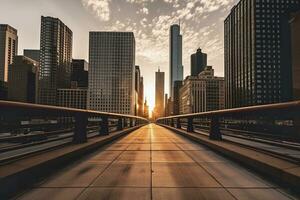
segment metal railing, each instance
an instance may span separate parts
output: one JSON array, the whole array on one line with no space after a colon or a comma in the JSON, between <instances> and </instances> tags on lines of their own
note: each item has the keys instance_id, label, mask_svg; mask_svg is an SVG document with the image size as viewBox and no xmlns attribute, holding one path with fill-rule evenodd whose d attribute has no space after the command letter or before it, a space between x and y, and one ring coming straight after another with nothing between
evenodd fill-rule
<instances>
[{"instance_id":1,"label":"metal railing","mask_svg":"<svg viewBox=\"0 0 300 200\"><path fill-rule=\"evenodd\" d=\"M235 130L235 133L241 132L255 135L259 135L266 138L273 138L282 139L295 142L300 142L300 101L294 101L292 102L263 105L239 108L215 111L182 115L173 116L157 119L156 123L166 125L180 129L185 127L187 132L194 132L195 127L205 127L209 134L209 138L215 140L222 140L222 131L231 130Z\"/></svg>"},{"instance_id":2,"label":"metal railing","mask_svg":"<svg viewBox=\"0 0 300 200\"><path fill-rule=\"evenodd\" d=\"M61 141L66 139L72 143L83 143L87 141L90 136L107 135L111 132L116 131L120 131L124 129L142 125L148 123L147 119L141 117L135 116L101 112L89 110L77 109L53 106L52 106L6 101L0 101L0 153L21 148L35 145L39 145L52 142L53 143L61 144ZM49 147L49 144L45 145Z\"/></svg>"}]
</instances>

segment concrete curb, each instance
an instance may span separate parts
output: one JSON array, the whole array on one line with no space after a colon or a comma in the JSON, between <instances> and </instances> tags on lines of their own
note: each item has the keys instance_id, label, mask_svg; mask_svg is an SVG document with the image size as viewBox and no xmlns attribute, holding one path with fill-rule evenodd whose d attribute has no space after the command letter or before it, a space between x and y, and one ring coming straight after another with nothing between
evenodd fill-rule
<instances>
[{"instance_id":1,"label":"concrete curb","mask_svg":"<svg viewBox=\"0 0 300 200\"><path fill-rule=\"evenodd\" d=\"M264 154L260 152L227 142L223 141L217 141L211 140L207 137L196 133L189 133L184 130L171 127L166 125L158 124L159 125L177 133L194 141L198 143L202 144L219 153L246 166L275 181L279 184L285 187L289 188L298 193L299 193L300 189L300 166L296 164L268 155Z\"/></svg>"},{"instance_id":2,"label":"concrete curb","mask_svg":"<svg viewBox=\"0 0 300 200\"><path fill-rule=\"evenodd\" d=\"M65 147L51 151L47 152L27 158L22 159L8 165L0 166L0 199L7 199L16 196L20 192L30 187L41 180L69 163L77 160L88 154L121 137L142 127L141 125L136 127L130 128L122 131L118 131L106 136L96 137L89 139L87 143L73 145L69 145Z\"/></svg>"}]
</instances>

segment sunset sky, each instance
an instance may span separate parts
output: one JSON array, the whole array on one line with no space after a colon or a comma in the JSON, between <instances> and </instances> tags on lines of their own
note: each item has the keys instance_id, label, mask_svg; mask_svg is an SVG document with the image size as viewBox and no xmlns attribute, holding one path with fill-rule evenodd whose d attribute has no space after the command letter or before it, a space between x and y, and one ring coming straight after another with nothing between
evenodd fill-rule
<instances>
[{"instance_id":1,"label":"sunset sky","mask_svg":"<svg viewBox=\"0 0 300 200\"><path fill-rule=\"evenodd\" d=\"M88 32L108 30L113 31L133 31L136 39L136 64L140 66L145 83L145 95L150 104L151 110L154 105L155 72L159 65L161 70L166 72L165 89L168 93L169 83L169 28L171 24L180 22L181 24L183 39L183 53L184 77L190 74L190 56L199 46L208 56L208 65L214 66L217 76L223 76L223 21L228 14L232 6L238 2L238 0L0 0L0 23L4 24L8 24L18 29L19 41L19 54L23 54L23 49L35 49L39 48L40 29L40 19L41 15L60 18L73 32L73 57L88 59Z\"/></svg>"}]
</instances>

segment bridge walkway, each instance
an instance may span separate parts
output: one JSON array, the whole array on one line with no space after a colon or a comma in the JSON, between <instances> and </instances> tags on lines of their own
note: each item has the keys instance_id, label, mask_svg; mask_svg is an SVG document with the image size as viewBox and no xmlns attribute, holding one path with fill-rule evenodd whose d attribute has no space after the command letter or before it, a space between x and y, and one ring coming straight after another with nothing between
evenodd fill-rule
<instances>
[{"instance_id":1,"label":"bridge walkway","mask_svg":"<svg viewBox=\"0 0 300 200\"><path fill-rule=\"evenodd\" d=\"M273 200L278 199L282 200L295 199L284 191L283 189L268 181L259 175L215 153L204 146L195 143L167 129L154 124L150 124L139 129L113 143L106 146L100 149L96 152L64 168L57 173L38 184L33 188L18 197L18 199L26 200L41 199L61 199L65 200L72 199L126 199L130 200L135 199L141 200L156 199L169 200L184 199L197 199L230 200L234 199L243 200Z\"/></svg>"}]
</instances>

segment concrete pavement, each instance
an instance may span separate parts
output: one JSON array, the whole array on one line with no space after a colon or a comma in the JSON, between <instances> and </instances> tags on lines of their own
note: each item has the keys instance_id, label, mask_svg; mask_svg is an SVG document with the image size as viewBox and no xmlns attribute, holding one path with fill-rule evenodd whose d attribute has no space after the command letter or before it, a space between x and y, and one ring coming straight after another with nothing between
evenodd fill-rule
<instances>
[{"instance_id":1,"label":"concrete pavement","mask_svg":"<svg viewBox=\"0 0 300 200\"><path fill-rule=\"evenodd\" d=\"M260 199L264 200L289 199L294 199L280 188L264 179L258 175L219 155L201 145L192 142L182 136L178 135L167 129L153 124L150 124L133 132L126 136L60 171L56 174L40 183L30 190L19 196L19 199L26 199L30 200L39 199L155 199L170 199L174 200L179 199L236 199L245 200Z\"/></svg>"}]
</instances>

